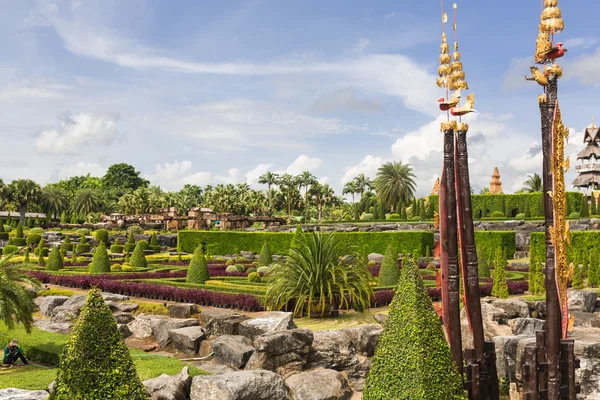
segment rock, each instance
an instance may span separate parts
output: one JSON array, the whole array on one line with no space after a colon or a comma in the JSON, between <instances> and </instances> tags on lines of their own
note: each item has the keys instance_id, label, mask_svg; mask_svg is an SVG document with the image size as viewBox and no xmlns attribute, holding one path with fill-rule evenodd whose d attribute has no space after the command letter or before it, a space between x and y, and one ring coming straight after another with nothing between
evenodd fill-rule
<instances>
[{"instance_id":1,"label":"rock","mask_svg":"<svg viewBox=\"0 0 600 400\"><path fill-rule=\"evenodd\" d=\"M531 302L527 302L529 310L530 317L535 318L544 319L546 316L546 302L544 301L533 301Z\"/></svg>"},{"instance_id":2,"label":"rock","mask_svg":"<svg viewBox=\"0 0 600 400\"><path fill-rule=\"evenodd\" d=\"M507 315L504 310L492 304L492 301L497 299L491 298L484 298L481 303L482 313L482 318L485 320L494 321L500 323L506 323L507 319Z\"/></svg>"},{"instance_id":3,"label":"rock","mask_svg":"<svg viewBox=\"0 0 600 400\"><path fill-rule=\"evenodd\" d=\"M190 389L191 379L187 365L181 372L173 376L163 374L156 378L150 379L143 382L146 391L152 400L186 400L188 397Z\"/></svg>"},{"instance_id":4,"label":"rock","mask_svg":"<svg viewBox=\"0 0 600 400\"><path fill-rule=\"evenodd\" d=\"M57 307L63 305L70 298L66 296L47 296L45 297L40 297L37 302L41 313L46 316L53 316L53 310Z\"/></svg>"},{"instance_id":5,"label":"rock","mask_svg":"<svg viewBox=\"0 0 600 400\"><path fill-rule=\"evenodd\" d=\"M240 323L249 319L249 317L240 315L228 310L214 309L205 309L200 314L200 321L205 328L209 336L232 335L237 335Z\"/></svg>"},{"instance_id":6,"label":"rock","mask_svg":"<svg viewBox=\"0 0 600 400\"><path fill-rule=\"evenodd\" d=\"M130 300L129 299L129 297L124 295L115 294L111 293L103 292L101 294L105 301L113 301L117 302Z\"/></svg>"},{"instance_id":7,"label":"rock","mask_svg":"<svg viewBox=\"0 0 600 400\"><path fill-rule=\"evenodd\" d=\"M529 317L529 309L527 303L523 299L519 298L502 299L490 298L483 300L496 307L503 310L506 315L506 319L521 318L525 318Z\"/></svg>"},{"instance_id":8,"label":"rock","mask_svg":"<svg viewBox=\"0 0 600 400\"><path fill-rule=\"evenodd\" d=\"M341 330L325 330L313 332L314 339L306 367L306 369L320 368L333 369L340 371L355 365L358 361L356 357L356 351L355 347L347 333Z\"/></svg>"},{"instance_id":9,"label":"rock","mask_svg":"<svg viewBox=\"0 0 600 400\"><path fill-rule=\"evenodd\" d=\"M124 339L125 339L131 336L132 334L130 330L128 325L124 324L119 324L117 325L119 330L122 334Z\"/></svg>"},{"instance_id":10,"label":"rock","mask_svg":"<svg viewBox=\"0 0 600 400\"><path fill-rule=\"evenodd\" d=\"M190 318L186 319L168 319L164 320L157 324L153 328L153 333L158 343L162 348L172 343L169 332L170 331L182 328L194 326L199 326L199 321L194 318Z\"/></svg>"},{"instance_id":11,"label":"rock","mask_svg":"<svg viewBox=\"0 0 600 400\"><path fill-rule=\"evenodd\" d=\"M206 361L193 364L203 370L211 374L216 375L223 374L236 371L234 369L222 364L217 363L217 362L213 360L211 361Z\"/></svg>"},{"instance_id":12,"label":"rock","mask_svg":"<svg viewBox=\"0 0 600 400\"><path fill-rule=\"evenodd\" d=\"M570 311L569 309L570 314L574 317L574 326L577 327L600 328L600 314L595 313L591 313L580 311ZM600 340L600 338L597 339Z\"/></svg>"},{"instance_id":13,"label":"rock","mask_svg":"<svg viewBox=\"0 0 600 400\"><path fill-rule=\"evenodd\" d=\"M55 378L48 386L47 391L51 394L53 393L56 387L56 380Z\"/></svg>"},{"instance_id":14,"label":"rock","mask_svg":"<svg viewBox=\"0 0 600 400\"><path fill-rule=\"evenodd\" d=\"M87 295L82 294L80 295L74 295L69 298L62 306L66 308L71 308L80 309L85 303L87 296Z\"/></svg>"},{"instance_id":15,"label":"rock","mask_svg":"<svg viewBox=\"0 0 600 400\"><path fill-rule=\"evenodd\" d=\"M527 335L534 336L537 331L541 331L545 329L545 321L541 319L531 318L516 318L509 321L508 324L511 328L514 335Z\"/></svg>"},{"instance_id":16,"label":"rock","mask_svg":"<svg viewBox=\"0 0 600 400\"><path fill-rule=\"evenodd\" d=\"M41 390L36 390L34 391L18 389L10 388L8 389L0 389L0 400L43 400L47 399L50 395L47 391Z\"/></svg>"},{"instance_id":17,"label":"rock","mask_svg":"<svg viewBox=\"0 0 600 400\"><path fill-rule=\"evenodd\" d=\"M594 312L596 301L598 297L598 293L596 291L588 290L568 290L568 307L569 311L575 311Z\"/></svg>"},{"instance_id":18,"label":"rock","mask_svg":"<svg viewBox=\"0 0 600 400\"><path fill-rule=\"evenodd\" d=\"M310 349L314 339L313 334L310 330L304 329L295 329L286 331L273 332L263 335L257 337L254 342L256 350L252 355L246 365L246 370L261 369L269 370L276 372L285 378L290 375L301 371L307 362Z\"/></svg>"},{"instance_id":19,"label":"rock","mask_svg":"<svg viewBox=\"0 0 600 400\"><path fill-rule=\"evenodd\" d=\"M147 339L152 337L153 333L154 327L162 323L166 320L166 316L160 316L140 314L134 321L129 324L129 328L132 334L132 336L138 339Z\"/></svg>"},{"instance_id":20,"label":"rock","mask_svg":"<svg viewBox=\"0 0 600 400\"><path fill-rule=\"evenodd\" d=\"M350 338L357 352L369 357L373 356L375 352L375 348L377 344L379 337L383 331L383 328L378 324L370 324L366 325L361 325L356 327L346 328L342 329Z\"/></svg>"},{"instance_id":21,"label":"rock","mask_svg":"<svg viewBox=\"0 0 600 400\"><path fill-rule=\"evenodd\" d=\"M53 311L53 314L51 318L52 323L69 323L74 321L78 317L80 312L80 308L74 308L63 306L56 307Z\"/></svg>"},{"instance_id":22,"label":"rock","mask_svg":"<svg viewBox=\"0 0 600 400\"><path fill-rule=\"evenodd\" d=\"M576 381L581 384L582 399L596 399L600 398L600 343L598 339L600 336L600 329L592 328L576 328L569 334L575 341L575 356L580 359L580 368L576 369Z\"/></svg>"},{"instance_id":23,"label":"rock","mask_svg":"<svg viewBox=\"0 0 600 400\"><path fill-rule=\"evenodd\" d=\"M520 373L522 357L525 346L531 343L535 343L535 337L523 335L517 336L498 336L493 339L495 344L496 356L496 366L499 378L504 378L508 379L512 382L516 381L517 377L520 379Z\"/></svg>"},{"instance_id":24,"label":"rock","mask_svg":"<svg viewBox=\"0 0 600 400\"><path fill-rule=\"evenodd\" d=\"M212 346L215 360L220 363L235 369L242 369L255 351L255 349L252 345L251 340L243 336L235 335L223 335L212 341Z\"/></svg>"},{"instance_id":25,"label":"rock","mask_svg":"<svg viewBox=\"0 0 600 400\"><path fill-rule=\"evenodd\" d=\"M508 336L512 334L512 329L507 325L506 312L502 309L496 307L488 302L482 301L481 305L485 340L492 340L496 336ZM473 341L468 322L465 308L463 308L460 313L461 323L461 331L463 348L473 348Z\"/></svg>"},{"instance_id":26,"label":"rock","mask_svg":"<svg viewBox=\"0 0 600 400\"><path fill-rule=\"evenodd\" d=\"M259 317L246 320L239 324L238 330L240 335L248 337L249 339L253 339L257 336L272 332L293 329L296 327L293 321L293 317L291 312L267 312Z\"/></svg>"},{"instance_id":27,"label":"rock","mask_svg":"<svg viewBox=\"0 0 600 400\"><path fill-rule=\"evenodd\" d=\"M374 261L379 263L383 261L384 256L383 254L375 253L370 253L368 256L368 261Z\"/></svg>"},{"instance_id":28,"label":"rock","mask_svg":"<svg viewBox=\"0 0 600 400\"><path fill-rule=\"evenodd\" d=\"M345 376L349 383L351 388L356 392L363 392L365 382L371 366L371 361L368 357L357 355L357 363L345 370L340 372Z\"/></svg>"},{"instance_id":29,"label":"rock","mask_svg":"<svg viewBox=\"0 0 600 400\"><path fill-rule=\"evenodd\" d=\"M240 256L250 260L254 258L254 256L253 252L247 251L240 251Z\"/></svg>"},{"instance_id":30,"label":"rock","mask_svg":"<svg viewBox=\"0 0 600 400\"><path fill-rule=\"evenodd\" d=\"M48 332L66 334L71 334L72 330L71 324L67 322L63 323L53 323L51 320L46 319L40 320L35 321L34 325L40 329Z\"/></svg>"},{"instance_id":31,"label":"rock","mask_svg":"<svg viewBox=\"0 0 600 400\"><path fill-rule=\"evenodd\" d=\"M131 312L139 308L139 304L132 302L124 302L106 301L106 304L110 307L113 312Z\"/></svg>"},{"instance_id":32,"label":"rock","mask_svg":"<svg viewBox=\"0 0 600 400\"><path fill-rule=\"evenodd\" d=\"M190 317L198 312L197 306L194 304L189 304L172 304L168 305L169 317L174 318L188 318Z\"/></svg>"},{"instance_id":33,"label":"rock","mask_svg":"<svg viewBox=\"0 0 600 400\"><path fill-rule=\"evenodd\" d=\"M377 323L383 327L388 319L389 317L389 315L385 314L374 314L374 318Z\"/></svg>"},{"instance_id":34,"label":"rock","mask_svg":"<svg viewBox=\"0 0 600 400\"><path fill-rule=\"evenodd\" d=\"M131 313L117 312L119 313L114 313L113 315L118 325L119 324L127 324L133 321L135 318Z\"/></svg>"},{"instance_id":35,"label":"rock","mask_svg":"<svg viewBox=\"0 0 600 400\"><path fill-rule=\"evenodd\" d=\"M289 400L286 387L282 378L278 375L270 371L255 370L253 371L238 371L220 375L212 376L197 376L193 378L191 387L190 400Z\"/></svg>"},{"instance_id":36,"label":"rock","mask_svg":"<svg viewBox=\"0 0 600 400\"><path fill-rule=\"evenodd\" d=\"M172 330L171 329L168 333L173 344L176 349L187 354L196 354L198 353L201 341L206 337L206 332L201 326L190 326Z\"/></svg>"},{"instance_id":37,"label":"rock","mask_svg":"<svg viewBox=\"0 0 600 400\"><path fill-rule=\"evenodd\" d=\"M292 376L286 379L285 383L289 390L292 400L349 400L352 396L353 392L346 379L340 372L329 369L316 369L316 370L300 373Z\"/></svg>"}]
</instances>

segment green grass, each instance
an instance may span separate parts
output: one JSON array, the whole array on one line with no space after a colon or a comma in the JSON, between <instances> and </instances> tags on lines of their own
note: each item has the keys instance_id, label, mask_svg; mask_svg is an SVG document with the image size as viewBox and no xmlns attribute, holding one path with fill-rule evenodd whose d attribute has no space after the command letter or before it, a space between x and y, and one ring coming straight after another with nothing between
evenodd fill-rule
<instances>
[{"instance_id":1,"label":"green grass","mask_svg":"<svg viewBox=\"0 0 600 400\"><path fill-rule=\"evenodd\" d=\"M337 318L301 318L294 319L295 324L300 328L314 330L312 331L320 330L339 329L353 327L366 324L375 324L374 314L387 314L388 310L388 306L383 308L373 309L363 313L353 311L345 312L341 312L339 317Z\"/></svg>"}]
</instances>

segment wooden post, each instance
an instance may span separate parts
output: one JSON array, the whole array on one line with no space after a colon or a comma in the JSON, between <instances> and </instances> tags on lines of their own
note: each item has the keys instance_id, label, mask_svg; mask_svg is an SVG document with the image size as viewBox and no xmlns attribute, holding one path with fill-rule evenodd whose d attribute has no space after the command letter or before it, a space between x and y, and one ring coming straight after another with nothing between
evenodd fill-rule
<instances>
[{"instance_id":1,"label":"wooden post","mask_svg":"<svg viewBox=\"0 0 600 400\"><path fill-rule=\"evenodd\" d=\"M538 400L539 398L538 386L537 359L537 346L533 344L525 347L525 351L523 357L522 371L523 389L523 400Z\"/></svg>"}]
</instances>

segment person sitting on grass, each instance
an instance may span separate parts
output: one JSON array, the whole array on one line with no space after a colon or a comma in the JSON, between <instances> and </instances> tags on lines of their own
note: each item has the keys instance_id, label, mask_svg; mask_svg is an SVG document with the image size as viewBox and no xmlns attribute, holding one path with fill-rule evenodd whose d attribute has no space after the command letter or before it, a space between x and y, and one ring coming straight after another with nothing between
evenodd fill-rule
<instances>
[{"instance_id":1,"label":"person sitting on grass","mask_svg":"<svg viewBox=\"0 0 600 400\"><path fill-rule=\"evenodd\" d=\"M9 344L9 345L5 347L4 352L4 356L3 363L8 364L11 369L14 365L15 361L20 360L24 363L22 364L28 365L29 363L26 359L23 351L18 345L18 341L14 338Z\"/></svg>"}]
</instances>

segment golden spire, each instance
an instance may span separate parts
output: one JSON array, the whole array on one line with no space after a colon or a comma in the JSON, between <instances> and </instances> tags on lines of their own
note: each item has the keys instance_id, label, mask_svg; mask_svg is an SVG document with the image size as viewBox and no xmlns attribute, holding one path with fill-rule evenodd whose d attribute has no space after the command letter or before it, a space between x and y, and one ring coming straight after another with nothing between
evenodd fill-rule
<instances>
[{"instance_id":1,"label":"golden spire","mask_svg":"<svg viewBox=\"0 0 600 400\"><path fill-rule=\"evenodd\" d=\"M544 5L545 7L541 15L541 20L540 29L551 35L559 33L564 29L564 23L561 12L560 8L558 6L558 0L544 0Z\"/></svg>"},{"instance_id":2,"label":"golden spire","mask_svg":"<svg viewBox=\"0 0 600 400\"><path fill-rule=\"evenodd\" d=\"M465 74L463 70L463 65L460 60L461 54L460 56L459 45L457 39L457 32L456 13L457 7L456 2L453 6L454 12L454 20L453 27L455 38L454 47L454 51L452 56L453 60L451 66L452 74L451 72L450 90L456 90L460 89L463 90L468 90L468 84L465 78Z\"/></svg>"},{"instance_id":3,"label":"golden spire","mask_svg":"<svg viewBox=\"0 0 600 400\"><path fill-rule=\"evenodd\" d=\"M441 88L448 88L451 80L450 76L452 69L450 65L451 59L449 52L449 47L447 41L447 37L444 31L444 25L447 21L447 16L444 12L442 15L442 42L440 46L440 53L439 59L440 65L438 68L438 72L439 78L436 79L436 84Z\"/></svg>"}]
</instances>

